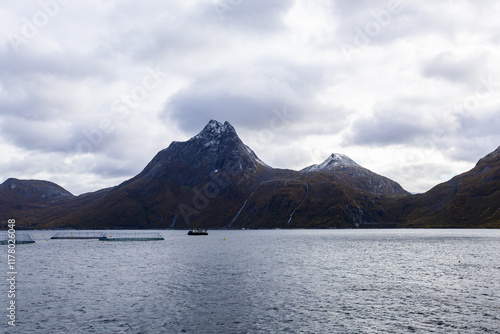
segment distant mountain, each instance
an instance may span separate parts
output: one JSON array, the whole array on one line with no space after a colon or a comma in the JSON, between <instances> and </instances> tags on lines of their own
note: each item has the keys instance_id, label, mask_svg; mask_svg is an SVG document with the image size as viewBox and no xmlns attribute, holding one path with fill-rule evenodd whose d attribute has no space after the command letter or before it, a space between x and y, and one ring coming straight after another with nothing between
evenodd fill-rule
<instances>
[{"instance_id":1,"label":"distant mountain","mask_svg":"<svg viewBox=\"0 0 500 334\"><path fill-rule=\"evenodd\" d=\"M3 210L13 212L41 208L63 202L74 197L71 193L54 183L46 181L34 180L21 180L10 178L0 185L0 203Z\"/></svg>"},{"instance_id":2,"label":"distant mountain","mask_svg":"<svg viewBox=\"0 0 500 334\"><path fill-rule=\"evenodd\" d=\"M156 182L159 177L184 185L194 185L207 180L218 173L231 170L231 174L243 173L247 179L252 175L272 169L259 159L253 151L241 141L232 125L227 122L223 124L212 119L201 132L186 142L174 142L166 149L159 152L140 174L124 184L128 184L140 181L141 184Z\"/></svg>"},{"instance_id":3,"label":"distant mountain","mask_svg":"<svg viewBox=\"0 0 500 334\"><path fill-rule=\"evenodd\" d=\"M10 178L0 185L0 200L13 203L17 205L23 205L32 206L53 204L74 197L71 193L54 183L46 181L34 180L21 180Z\"/></svg>"},{"instance_id":4,"label":"distant mountain","mask_svg":"<svg viewBox=\"0 0 500 334\"><path fill-rule=\"evenodd\" d=\"M200 133L185 142L174 142L166 149L159 152L140 174L110 190L103 199L96 202L90 208L79 213L81 218L75 219L73 213L71 221L94 226L102 226L117 223L112 227L185 228L197 226L210 227L279 227L322 226L355 226L367 219L374 221L380 220L382 209L371 215L374 198L367 206L360 200L361 205L354 199L359 195L370 197L374 195L359 194L359 190L347 188L337 175L306 174L295 171L272 168L260 160L252 150L241 141L232 125L211 120ZM324 206L337 207L336 217L332 218L324 215ZM315 195L314 199L306 200L309 192Z\"/></svg>"},{"instance_id":5,"label":"distant mountain","mask_svg":"<svg viewBox=\"0 0 500 334\"><path fill-rule=\"evenodd\" d=\"M28 218L30 222L26 225L21 221L21 226L36 226L37 214L42 211L48 211L61 204L69 201L75 197L69 192L58 185L48 181L32 180L21 180L10 178L0 185L0 216L2 219L21 218L21 219Z\"/></svg>"},{"instance_id":6,"label":"distant mountain","mask_svg":"<svg viewBox=\"0 0 500 334\"><path fill-rule=\"evenodd\" d=\"M246 197L257 182L272 173L272 168L263 163L250 148L243 144L232 125L226 122L224 124L211 120L200 133L185 142L174 142L166 149L159 152L141 173L110 191L104 200L104 207L111 210L115 218L106 216L106 222L113 221L132 227L190 227L192 222L197 221L204 226L225 226L235 213L236 207ZM101 210L97 210L85 219L105 224Z\"/></svg>"},{"instance_id":7,"label":"distant mountain","mask_svg":"<svg viewBox=\"0 0 500 334\"><path fill-rule=\"evenodd\" d=\"M466 173L426 194L415 196L410 195L395 182L363 168L344 155L332 154L325 162L297 171L273 168L262 162L252 150L241 141L232 125L212 120L195 136L184 142L172 142L169 147L159 152L141 173L117 186L78 196L74 196L55 184L44 181L25 181L10 179L0 186L0 216L17 220L18 228L80 228L84 229L133 228L189 228L196 227L219 228L333 228L417 226L441 226L451 207L464 211L458 216L466 224L472 224L473 220L463 220L465 213L476 218L479 207L489 226L498 222L498 165L498 154L483 158L470 175ZM482 202L488 197L488 206ZM475 196L482 196L477 202Z\"/></svg>"},{"instance_id":8,"label":"distant mountain","mask_svg":"<svg viewBox=\"0 0 500 334\"><path fill-rule=\"evenodd\" d=\"M480 160L474 168L469 171L459 175L444 183L438 185L425 193L402 199L399 204L400 217L407 222L401 226L412 227L460 227L464 228L475 227L481 227L500 228L500 147Z\"/></svg>"},{"instance_id":9,"label":"distant mountain","mask_svg":"<svg viewBox=\"0 0 500 334\"><path fill-rule=\"evenodd\" d=\"M302 172L306 172L325 171L334 172L340 169L345 168L358 168L362 167L345 155L336 153L332 153L323 163L312 165L301 170Z\"/></svg>"},{"instance_id":10,"label":"distant mountain","mask_svg":"<svg viewBox=\"0 0 500 334\"><path fill-rule=\"evenodd\" d=\"M351 187L369 192L374 194L386 196L401 196L410 195L398 183L362 167L345 155L336 153L334 153L327 158L324 162L318 165L312 165L301 170L301 172L309 173L316 172L324 172L336 175L341 183Z\"/></svg>"}]
</instances>

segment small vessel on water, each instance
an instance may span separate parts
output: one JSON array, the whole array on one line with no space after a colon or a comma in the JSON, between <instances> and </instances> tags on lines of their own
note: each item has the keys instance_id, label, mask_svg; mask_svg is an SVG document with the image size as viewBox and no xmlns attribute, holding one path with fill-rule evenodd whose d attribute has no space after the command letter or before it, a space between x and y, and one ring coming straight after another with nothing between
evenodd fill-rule
<instances>
[{"instance_id":1,"label":"small vessel on water","mask_svg":"<svg viewBox=\"0 0 500 334\"><path fill-rule=\"evenodd\" d=\"M188 233L188 235L208 235L208 233L206 229L195 228L195 229L190 230Z\"/></svg>"}]
</instances>

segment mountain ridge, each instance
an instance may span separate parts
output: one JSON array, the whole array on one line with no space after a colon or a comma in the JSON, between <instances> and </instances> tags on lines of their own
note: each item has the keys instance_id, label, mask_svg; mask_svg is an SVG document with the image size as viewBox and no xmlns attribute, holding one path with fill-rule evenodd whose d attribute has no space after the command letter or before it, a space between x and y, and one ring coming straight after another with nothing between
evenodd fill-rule
<instances>
[{"instance_id":1,"label":"mountain ridge","mask_svg":"<svg viewBox=\"0 0 500 334\"><path fill-rule=\"evenodd\" d=\"M332 153L323 163L319 164L314 164L310 166L304 168L299 171L303 172L322 171L329 170L333 170L344 167L362 167L347 156L343 154L336 153Z\"/></svg>"},{"instance_id":2,"label":"mountain ridge","mask_svg":"<svg viewBox=\"0 0 500 334\"><path fill-rule=\"evenodd\" d=\"M471 170L460 174L447 181L437 185L425 193L413 196L411 200L407 199L401 200L398 215L405 215L407 222L401 226L410 227L439 227L443 228L458 227L464 228L471 226L486 228L490 227L500 228L500 146L497 149L479 160Z\"/></svg>"},{"instance_id":3,"label":"mountain ridge","mask_svg":"<svg viewBox=\"0 0 500 334\"><path fill-rule=\"evenodd\" d=\"M475 168L421 195L411 195L395 182L368 170L344 155L333 153L321 164L307 167L300 171L273 168L262 162L252 150L243 143L230 123L211 120L198 134L183 142L174 141L166 148L158 152L140 173L116 186L75 197L61 187L46 181L21 181L32 193L16 199L8 190L13 181L4 182L0 187L1 216L18 219L21 228L190 228L200 226L211 228L347 228L370 227L450 227L454 224L445 218L449 216L464 222L456 226L500 227L499 210L492 201L480 206L486 216L483 220L473 207L464 205L462 197L452 195L465 184L470 197L479 181L487 185L481 188L485 196L497 200L500 187L497 183L500 161L500 147L479 161ZM450 208L459 205L470 211L450 216ZM37 188L33 182L46 187ZM32 198L41 198L37 203Z\"/></svg>"},{"instance_id":4,"label":"mountain ridge","mask_svg":"<svg viewBox=\"0 0 500 334\"><path fill-rule=\"evenodd\" d=\"M323 162L324 163L312 165L299 171L303 173L309 173L320 172L331 173L342 179L345 184L361 190L366 190L377 195L392 196L405 196L411 194L405 190L396 182L388 178L375 173L361 166L344 154L333 153Z\"/></svg>"}]
</instances>

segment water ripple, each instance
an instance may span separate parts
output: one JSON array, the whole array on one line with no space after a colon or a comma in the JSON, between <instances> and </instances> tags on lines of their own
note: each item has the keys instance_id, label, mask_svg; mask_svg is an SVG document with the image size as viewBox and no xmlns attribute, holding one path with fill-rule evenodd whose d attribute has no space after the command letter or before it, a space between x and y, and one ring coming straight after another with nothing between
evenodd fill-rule
<instances>
[{"instance_id":1,"label":"water ripple","mask_svg":"<svg viewBox=\"0 0 500 334\"><path fill-rule=\"evenodd\" d=\"M94 240L45 240L46 231L33 232L37 244L17 246L18 264L17 331L24 333L298 333L500 333L500 267L498 263L500 251L500 231L470 230L388 230L380 231L358 230L296 230L292 231L211 231L208 237L189 237L182 231L161 231L166 241L101 243ZM0 301L7 305L6 295ZM7 273L4 262L2 273ZM0 328L7 329L6 322Z\"/></svg>"}]
</instances>

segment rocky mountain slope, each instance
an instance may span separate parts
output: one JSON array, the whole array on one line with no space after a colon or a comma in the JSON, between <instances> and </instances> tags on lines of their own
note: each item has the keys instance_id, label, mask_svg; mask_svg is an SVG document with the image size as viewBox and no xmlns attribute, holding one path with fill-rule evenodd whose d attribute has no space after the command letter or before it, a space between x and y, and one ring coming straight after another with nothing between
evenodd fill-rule
<instances>
[{"instance_id":1,"label":"rocky mountain slope","mask_svg":"<svg viewBox=\"0 0 500 334\"><path fill-rule=\"evenodd\" d=\"M321 172L335 174L341 183L354 188L376 194L386 196L399 196L410 195L398 183L375 173L359 165L348 157L342 154L335 153L330 156L322 163L318 165L312 165L301 170L301 172L310 173L316 173Z\"/></svg>"},{"instance_id":2,"label":"rocky mountain slope","mask_svg":"<svg viewBox=\"0 0 500 334\"><path fill-rule=\"evenodd\" d=\"M70 198L74 197L71 193L54 183L46 181L34 180L21 180L10 178L0 185L0 195L2 199L13 204L15 204L21 207L24 206L50 205L64 200Z\"/></svg>"},{"instance_id":3,"label":"rocky mountain slope","mask_svg":"<svg viewBox=\"0 0 500 334\"><path fill-rule=\"evenodd\" d=\"M10 178L0 185L0 211L1 217L10 217L8 219L15 217L25 217L47 208L51 208L68 201L74 197L73 195L61 187L51 182L36 180L21 180Z\"/></svg>"},{"instance_id":4,"label":"rocky mountain slope","mask_svg":"<svg viewBox=\"0 0 500 334\"><path fill-rule=\"evenodd\" d=\"M401 226L414 227L491 227L500 228L500 147L480 160L474 168L469 171L459 175L444 183L438 185L425 193L400 200L398 208L399 212L398 216L402 218L407 222Z\"/></svg>"}]
</instances>

